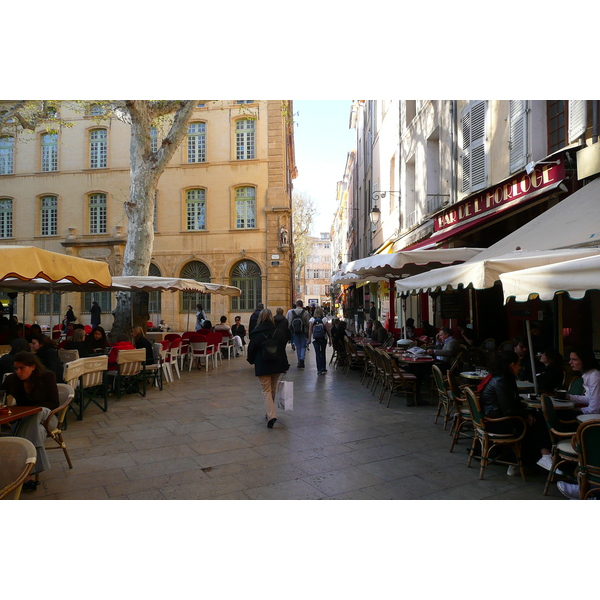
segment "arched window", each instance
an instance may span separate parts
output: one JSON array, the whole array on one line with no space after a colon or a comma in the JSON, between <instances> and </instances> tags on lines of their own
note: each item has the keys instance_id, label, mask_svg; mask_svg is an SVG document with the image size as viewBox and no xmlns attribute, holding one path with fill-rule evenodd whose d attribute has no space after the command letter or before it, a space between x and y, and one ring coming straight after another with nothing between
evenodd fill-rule
<instances>
[{"instance_id":1,"label":"arched window","mask_svg":"<svg viewBox=\"0 0 600 600\"><path fill-rule=\"evenodd\" d=\"M254 187L240 187L235 189L235 210L236 220L235 227L239 229L252 228L256 228L256 191Z\"/></svg>"},{"instance_id":2,"label":"arched window","mask_svg":"<svg viewBox=\"0 0 600 600\"><path fill-rule=\"evenodd\" d=\"M262 281L260 268L255 262L248 260L239 261L233 268L230 277L230 284L241 289L241 297L231 297L231 311L254 311L258 303L261 303L262 293Z\"/></svg>"},{"instance_id":3,"label":"arched window","mask_svg":"<svg viewBox=\"0 0 600 600\"><path fill-rule=\"evenodd\" d=\"M89 143L90 142L89 150L90 162L90 168L107 168L107 133L106 129L95 129L95 130L90 131Z\"/></svg>"},{"instance_id":4,"label":"arched window","mask_svg":"<svg viewBox=\"0 0 600 600\"><path fill-rule=\"evenodd\" d=\"M95 194L91 194L88 198L88 200L89 234L97 234L106 233L107 229L107 198L105 193L97 193Z\"/></svg>"},{"instance_id":5,"label":"arched window","mask_svg":"<svg viewBox=\"0 0 600 600\"><path fill-rule=\"evenodd\" d=\"M160 313L162 308L161 303L161 291L157 290L149 293L149 313ZM157 277L161 277L161 272L159 268L152 262L149 267L148 274L150 276Z\"/></svg>"},{"instance_id":6,"label":"arched window","mask_svg":"<svg viewBox=\"0 0 600 600\"><path fill-rule=\"evenodd\" d=\"M186 226L188 231L201 230L206 230L206 190L202 189L193 189L186 192L186 211L187 219Z\"/></svg>"},{"instance_id":7,"label":"arched window","mask_svg":"<svg viewBox=\"0 0 600 600\"><path fill-rule=\"evenodd\" d=\"M211 294L182 292L180 296L181 298L181 313L196 312L196 304L201 304L207 316L211 311ZM193 261L186 264L181 271L180 278L191 279L196 281L209 283L211 279L209 268L203 263L199 261Z\"/></svg>"},{"instance_id":8,"label":"arched window","mask_svg":"<svg viewBox=\"0 0 600 600\"><path fill-rule=\"evenodd\" d=\"M255 158L255 119L240 119L236 121L236 160L247 160Z\"/></svg>"},{"instance_id":9,"label":"arched window","mask_svg":"<svg viewBox=\"0 0 600 600\"><path fill-rule=\"evenodd\" d=\"M13 201L9 198L0 198L0 238L9 238L13 237Z\"/></svg>"},{"instance_id":10,"label":"arched window","mask_svg":"<svg viewBox=\"0 0 600 600\"><path fill-rule=\"evenodd\" d=\"M189 123L187 141L187 150L188 154L187 161L189 163L201 163L206 161L206 123L200 122Z\"/></svg>"},{"instance_id":11,"label":"arched window","mask_svg":"<svg viewBox=\"0 0 600 600\"><path fill-rule=\"evenodd\" d=\"M45 172L56 171L58 164L58 134L54 133L48 133L41 136L41 171Z\"/></svg>"},{"instance_id":12,"label":"arched window","mask_svg":"<svg viewBox=\"0 0 600 600\"><path fill-rule=\"evenodd\" d=\"M40 236L53 236L57 235L58 198L55 196L45 196L40 199Z\"/></svg>"},{"instance_id":13,"label":"arched window","mask_svg":"<svg viewBox=\"0 0 600 600\"><path fill-rule=\"evenodd\" d=\"M0 175L10 174L13 173L14 161L14 138L10 136L0 137Z\"/></svg>"}]
</instances>

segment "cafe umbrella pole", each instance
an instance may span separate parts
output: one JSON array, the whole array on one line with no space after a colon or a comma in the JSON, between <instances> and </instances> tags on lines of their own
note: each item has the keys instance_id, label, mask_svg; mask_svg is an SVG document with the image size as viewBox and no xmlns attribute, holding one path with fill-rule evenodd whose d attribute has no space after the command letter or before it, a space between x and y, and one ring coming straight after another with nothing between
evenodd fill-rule
<instances>
[{"instance_id":1,"label":"cafe umbrella pole","mask_svg":"<svg viewBox=\"0 0 600 600\"><path fill-rule=\"evenodd\" d=\"M534 392L537 397L538 391L537 378L536 374L535 361L533 353L532 340L531 334L530 321L526 319L526 327L528 346L532 372L532 376L534 388Z\"/></svg>"}]
</instances>

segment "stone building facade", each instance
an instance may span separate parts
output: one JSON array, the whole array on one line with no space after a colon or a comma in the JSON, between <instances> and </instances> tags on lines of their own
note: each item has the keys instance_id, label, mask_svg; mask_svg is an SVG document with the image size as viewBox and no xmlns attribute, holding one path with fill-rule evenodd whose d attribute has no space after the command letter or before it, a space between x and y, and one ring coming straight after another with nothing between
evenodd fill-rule
<instances>
[{"instance_id":1,"label":"stone building facade","mask_svg":"<svg viewBox=\"0 0 600 600\"><path fill-rule=\"evenodd\" d=\"M241 287L242 298L164 293L150 295L151 320L165 319L174 330L186 330L197 302L202 303L211 321L240 314L244 323L259 301L270 307L292 303L291 209L292 180L296 175L291 100L227 100L198 103L190 122L188 132L159 181L155 200L154 241L150 275L184 277ZM51 135L42 127L35 134L17 132L12 136L0 135L2 148L11 150L10 160L4 160L0 179L0 244L34 245L49 250L107 262L113 275L120 275L127 234L127 219L124 206L129 194L129 126L90 107L85 115L62 104L61 119L73 125ZM47 322L50 300L31 295L25 299L26 322ZM62 302L62 312L69 302L83 323L89 323L90 294L70 294ZM97 295L106 313L115 306L115 298L106 293ZM154 129L156 146L169 129Z\"/></svg>"}]
</instances>

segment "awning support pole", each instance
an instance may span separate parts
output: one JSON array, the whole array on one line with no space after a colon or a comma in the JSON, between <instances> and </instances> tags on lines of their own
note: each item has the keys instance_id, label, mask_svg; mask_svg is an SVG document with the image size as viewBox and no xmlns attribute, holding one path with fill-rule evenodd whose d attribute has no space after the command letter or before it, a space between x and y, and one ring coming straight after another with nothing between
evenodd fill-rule
<instances>
[{"instance_id":1,"label":"awning support pole","mask_svg":"<svg viewBox=\"0 0 600 600\"><path fill-rule=\"evenodd\" d=\"M536 396L538 392L537 378L535 370L535 361L533 353L532 340L531 334L530 321L526 319L526 327L528 346L529 350L529 354L531 365L534 390Z\"/></svg>"}]
</instances>

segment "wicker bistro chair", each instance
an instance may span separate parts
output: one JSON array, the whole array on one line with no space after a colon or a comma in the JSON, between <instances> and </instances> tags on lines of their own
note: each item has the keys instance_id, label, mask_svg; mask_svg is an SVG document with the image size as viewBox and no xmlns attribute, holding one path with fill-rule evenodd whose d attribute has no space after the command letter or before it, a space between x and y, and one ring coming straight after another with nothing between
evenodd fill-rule
<instances>
[{"instance_id":1,"label":"wicker bistro chair","mask_svg":"<svg viewBox=\"0 0 600 600\"><path fill-rule=\"evenodd\" d=\"M108 375L114 377L113 382L113 389L116 395L117 402L125 395L129 393L139 393L143 398L146 394L145 359L146 359L146 350L142 348L134 350L120 350L117 355L117 370L107 371ZM140 382L143 388L140 391Z\"/></svg>"},{"instance_id":2,"label":"wicker bistro chair","mask_svg":"<svg viewBox=\"0 0 600 600\"><path fill-rule=\"evenodd\" d=\"M588 499L593 496L600 497L600 414L597 419L592 419L580 424L573 439L573 443L577 450L578 458L578 469L579 491L581 500Z\"/></svg>"},{"instance_id":3,"label":"wicker bistro chair","mask_svg":"<svg viewBox=\"0 0 600 600\"><path fill-rule=\"evenodd\" d=\"M403 392L408 402L408 395L411 395L415 406L417 405L417 386L418 384L416 375L404 371L397 365L395 361L388 353L383 350L377 351L381 356L385 372L384 386L380 398L380 404L382 401L384 392L388 390L388 397L387 406L389 409L391 398L393 393Z\"/></svg>"},{"instance_id":4,"label":"wicker bistro chair","mask_svg":"<svg viewBox=\"0 0 600 600\"><path fill-rule=\"evenodd\" d=\"M0 499L9 500L19 500L22 486L36 462L37 454L35 446L28 440L23 438L10 436L0 438Z\"/></svg>"},{"instance_id":5,"label":"wicker bistro chair","mask_svg":"<svg viewBox=\"0 0 600 600\"><path fill-rule=\"evenodd\" d=\"M364 367L365 355L363 351L356 350L353 344L348 338L344 338L344 342L347 356L344 374L347 376L351 367Z\"/></svg>"},{"instance_id":6,"label":"wicker bistro chair","mask_svg":"<svg viewBox=\"0 0 600 600\"><path fill-rule=\"evenodd\" d=\"M460 438L473 439L473 425L467 399L463 387L458 384L457 379L453 374L448 373L447 382L448 386L447 391L454 408L453 415L453 419L450 434L452 437L450 452L453 452L453 448Z\"/></svg>"},{"instance_id":7,"label":"wicker bistro chair","mask_svg":"<svg viewBox=\"0 0 600 600\"><path fill-rule=\"evenodd\" d=\"M543 495L547 495L550 484L555 480L559 466L570 463L576 465L578 458L577 453L572 446L571 441L576 432L578 423L576 420L563 421L559 419L553 405L551 398L545 394L541 394L540 400L543 414L549 433L552 444L551 454L552 460L552 466L547 478L543 493ZM576 483L575 479L571 482L571 478L565 478L572 483Z\"/></svg>"},{"instance_id":8,"label":"wicker bistro chair","mask_svg":"<svg viewBox=\"0 0 600 600\"><path fill-rule=\"evenodd\" d=\"M441 371L437 365L432 365L432 377L436 391L438 392L438 406L434 422L436 424L443 408L444 412L443 421L445 431L447 429L447 425L451 418L454 404L448 391L447 384Z\"/></svg>"},{"instance_id":9,"label":"wicker bistro chair","mask_svg":"<svg viewBox=\"0 0 600 600\"><path fill-rule=\"evenodd\" d=\"M376 347L371 347L371 356L374 366L372 381L369 388L374 396L378 386L381 384L380 399L383 395L386 383L386 367L380 351ZM368 360L368 355L365 354L365 361Z\"/></svg>"},{"instance_id":10,"label":"wicker bistro chair","mask_svg":"<svg viewBox=\"0 0 600 600\"><path fill-rule=\"evenodd\" d=\"M46 431L47 438L52 439L64 453L66 459L70 469L74 468L73 467L67 448L62 436L63 425L66 420L66 415L70 405L75 395L74 389L71 385L63 384L57 384L59 395L60 406L51 411L44 421L43 425ZM36 474L35 478L38 479L39 474Z\"/></svg>"},{"instance_id":11,"label":"wicker bistro chair","mask_svg":"<svg viewBox=\"0 0 600 600\"><path fill-rule=\"evenodd\" d=\"M475 392L470 388L465 388L466 395L475 433L469 453L467 466L470 467L474 454L477 442L481 444L480 469L480 481L484 476L485 469L490 462L495 462L502 464L518 466L523 480L526 481L521 454L521 441L524 437L527 429L526 421L518 416L511 416L491 419L485 416L480 406L479 400ZM490 458L490 451L500 445L510 445L516 454L517 463L504 460ZM490 431L488 425L495 423L507 423L511 421L522 426L521 434L513 433L495 433Z\"/></svg>"},{"instance_id":12,"label":"wicker bistro chair","mask_svg":"<svg viewBox=\"0 0 600 600\"><path fill-rule=\"evenodd\" d=\"M83 420L83 415L86 409L92 402L106 413L108 406L108 390L107 379L108 355L101 355L79 359L65 364L64 381L75 389L75 400L70 404L70 408L75 414L79 420Z\"/></svg>"},{"instance_id":13,"label":"wicker bistro chair","mask_svg":"<svg viewBox=\"0 0 600 600\"><path fill-rule=\"evenodd\" d=\"M369 344L365 344L363 347L365 356L363 372L361 378L361 384L367 382L368 389L370 389L371 384L375 376L377 368L376 359L374 355L374 348Z\"/></svg>"}]
</instances>

